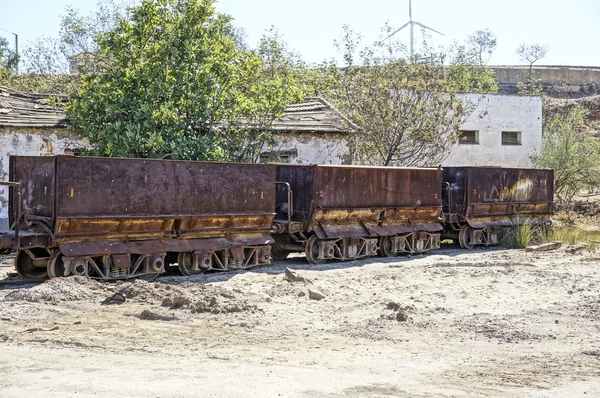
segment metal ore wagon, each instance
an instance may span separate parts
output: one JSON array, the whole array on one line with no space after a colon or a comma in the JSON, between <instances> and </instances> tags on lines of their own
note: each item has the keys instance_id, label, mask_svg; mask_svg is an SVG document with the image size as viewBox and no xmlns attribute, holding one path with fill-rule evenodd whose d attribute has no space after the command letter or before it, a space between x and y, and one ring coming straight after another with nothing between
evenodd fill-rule
<instances>
[{"instance_id":1,"label":"metal ore wagon","mask_svg":"<svg viewBox=\"0 0 600 398\"><path fill-rule=\"evenodd\" d=\"M553 170L482 167L446 167L443 171L443 185L442 193L445 221L442 239L457 239L462 248L471 248L478 244L495 245L499 243L499 234L502 228L521 223L526 220L534 225L550 224L553 211Z\"/></svg>"},{"instance_id":2,"label":"metal ore wagon","mask_svg":"<svg viewBox=\"0 0 600 398\"><path fill-rule=\"evenodd\" d=\"M287 165L277 164L277 214L274 222L275 242L272 248L272 256L276 259L284 259L292 252L305 252L307 259L310 263L321 263L331 259L350 260L376 255L378 250L384 256L392 256L398 253L419 253L438 248L442 227L440 219L441 209L441 188L442 171L437 169L311 165Z\"/></svg>"},{"instance_id":3,"label":"metal ore wagon","mask_svg":"<svg viewBox=\"0 0 600 398\"><path fill-rule=\"evenodd\" d=\"M271 229L274 216L275 190L275 165L266 165L61 156L49 157L17 157L10 158L10 170L11 190L9 208L13 230L0 232L0 250L16 250L15 267L22 277L82 275L102 279L119 279L144 276L154 276L164 272L166 263L177 264L183 274L195 274L210 270L238 269L269 263L270 259Z\"/></svg>"}]
</instances>

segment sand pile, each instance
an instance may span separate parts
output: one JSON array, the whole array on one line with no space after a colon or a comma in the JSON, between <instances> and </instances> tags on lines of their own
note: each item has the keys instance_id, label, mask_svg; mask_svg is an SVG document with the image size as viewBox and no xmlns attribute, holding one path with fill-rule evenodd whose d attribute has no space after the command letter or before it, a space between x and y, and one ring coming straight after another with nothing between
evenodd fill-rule
<instances>
[{"instance_id":1,"label":"sand pile","mask_svg":"<svg viewBox=\"0 0 600 398\"><path fill-rule=\"evenodd\" d=\"M88 278L76 276L65 278L56 278L48 280L41 284L28 288L17 290L5 296L4 301L52 302L75 301L95 298L105 293L109 289L107 285Z\"/></svg>"}]
</instances>

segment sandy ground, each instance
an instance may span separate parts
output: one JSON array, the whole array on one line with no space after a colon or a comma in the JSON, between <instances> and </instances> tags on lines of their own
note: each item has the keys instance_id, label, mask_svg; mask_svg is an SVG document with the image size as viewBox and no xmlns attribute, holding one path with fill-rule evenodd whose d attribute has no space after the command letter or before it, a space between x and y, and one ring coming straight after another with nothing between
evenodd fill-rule
<instances>
[{"instance_id":1,"label":"sandy ground","mask_svg":"<svg viewBox=\"0 0 600 398\"><path fill-rule=\"evenodd\" d=\"M13 269L6 258L0 267L0 397L16 397L367 397L508 396L513 397L600 396L600 253L567 254L563 249L544 253L527 253L521 250L480 249L469 252L451 247L428 255L308 266L301 257L251 271L193 277L168 276L149 282L103 283L72 277L28 285L9 274ZM289 282L284 275L287 266L307 281Z\"/></svg>"}]
</instances>

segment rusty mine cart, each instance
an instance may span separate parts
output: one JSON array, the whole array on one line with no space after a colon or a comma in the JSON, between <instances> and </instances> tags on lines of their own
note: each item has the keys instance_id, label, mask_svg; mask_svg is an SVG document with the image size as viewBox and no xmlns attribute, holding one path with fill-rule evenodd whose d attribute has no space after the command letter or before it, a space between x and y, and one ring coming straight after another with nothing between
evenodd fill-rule
<instances>
[{"instance_id":1,"label":"rusty mine cart","mask_svg":"<svg viewBox=\"0 0 600 398\"><path fill-rule=\"evenodd\" d=\"M422 253L439 247L441 229L441 196L440 192L442 171L438 169L313 165L289 165L277 164L277 214L274 222L275 242L272 248L272 256L276 259L284 259L292 252L305 252L307 260L313 264L333 259L352 260L376 255L378 250L384 256L393 256L400 253Z\"/></svg>"},{"instance_id":2,"label":"rusty mine cart","mask_svg":"<svg viewBox=\"0 0 600 398\"><path fill-rule=\"evenodd\" d=\"M442 195L445 219L442 239L452 239L458 242L461 247L470 249L477 245L495 245L499 243L501 229L526 222L538 227L550 224L553 211L553 170L537 169L520 169L485 167L445 167L443 171L443 186Z\"/></svg>"}]
</instances>

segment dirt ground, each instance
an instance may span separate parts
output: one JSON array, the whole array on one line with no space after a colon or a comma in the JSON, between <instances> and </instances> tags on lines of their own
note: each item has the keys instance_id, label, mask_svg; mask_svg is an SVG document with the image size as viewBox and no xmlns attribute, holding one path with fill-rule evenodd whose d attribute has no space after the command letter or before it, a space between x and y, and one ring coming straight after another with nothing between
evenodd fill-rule
<instances>
[{"instance_id":1,"label":"dirt ground","mask_svg":"<svg viewBox=\"0 0 600 398\"><path fill-rule=\"evenodd\" d=\"M10 259L3 259L0 273L0 396L7 397L378 397L496 396L509 397L600 396L600 253L569 254L563 249L542 253L527 253L523 250L479 249L468 252L451 246L433 254L309 266L301 257L250 271L189 277L167 276L148 282L102 283L75 277L26 284L14 275ZM287 281L285 267L291 268L300 280Z\"/></svg>"}]
</instances>

